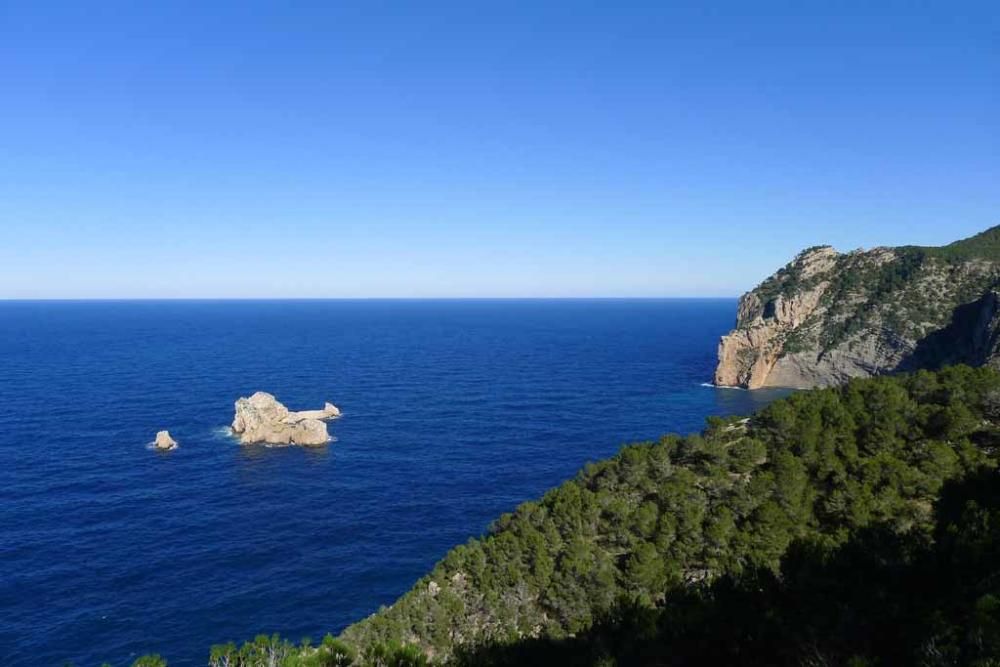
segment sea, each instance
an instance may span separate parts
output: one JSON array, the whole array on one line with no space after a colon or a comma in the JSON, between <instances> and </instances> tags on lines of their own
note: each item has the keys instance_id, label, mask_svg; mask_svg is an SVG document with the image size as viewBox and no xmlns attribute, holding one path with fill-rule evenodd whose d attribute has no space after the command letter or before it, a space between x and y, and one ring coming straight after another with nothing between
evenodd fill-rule
<instances>
[{"instance_id":1,"label":"sea","mask_svg":"<svg viewBox=\"0 0 1000 667\"><path fill-rule=\"evenodd\" d=\"M586 463L610 456L626 443L700 430L707 415L749 414L785 392L723 389L710 386L718 340L735 322L736 300L645 300L0 301L0 666L130 664L141 653L160 653L175 667L206 664L210 645L276 632L293 640L333 633L391 603L454 546L482 534L496 517L571 477ZM326 400L342 408L344 417L328 425L334 441L319 448L242 446L227 433L236 398L267 390L292 409L321 408ZM150 448L160 429L168 429L180 446L165 453Z\"/></svg>"}]
</instances>

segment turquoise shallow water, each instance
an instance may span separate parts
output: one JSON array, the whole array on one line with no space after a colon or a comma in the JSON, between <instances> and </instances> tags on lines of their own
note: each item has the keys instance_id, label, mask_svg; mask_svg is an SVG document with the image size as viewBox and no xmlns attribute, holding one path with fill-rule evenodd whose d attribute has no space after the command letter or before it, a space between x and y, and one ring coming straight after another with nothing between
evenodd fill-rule
<instances>
[{"instance_id":1,"label":"turquoise shallow water","mask_svg":"<svg viewBox=\"0 0 1000 667\"><path fill-rule=\"evenodd\" d=\"M777 394L708 388L718 337L733 324L736 300L503 301L0 302L0 548L0 665L127 664L137 653L159 651L177 666L203 664L210 644L276 631L295 639L335 631L393 601L452 546L484 531L494 517L573 475L583 463L610 455L626 442L699 429L707 415L752 412ZM327 399L344 409L344 418L329 425L336 442L319 449L241 447L224 434L235 399L261 388L295 409L318 407ZM166 454L146 447L160 428L169 428L181 447Z\"/></svg>"}]
</instances>

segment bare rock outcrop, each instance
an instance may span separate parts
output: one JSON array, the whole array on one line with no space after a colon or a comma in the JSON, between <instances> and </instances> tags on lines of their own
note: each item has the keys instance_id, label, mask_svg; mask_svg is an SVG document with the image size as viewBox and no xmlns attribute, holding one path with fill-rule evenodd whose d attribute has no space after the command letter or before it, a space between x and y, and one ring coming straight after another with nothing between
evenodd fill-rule
<instances>
[{"instance_id":1,"label":"bare rock outcrop","mask_svg":"<svg viewBox=\"0 0 1000 667\"><path fill-rule=\"evenodd\" d=\"M231 429L234 435L238 436L242 444L300 445L311 446L326 444L330 439L325 421L340 417L340 410L328 402L322 410L290 411L271 394L264 392L257 392L248 398L242 397L235 402L235 414Z\"/></svg>"},{"instance_id":2,"label":"bare rock outcrop","mask_svg":"<svg viewBox=\"0 0 1000 667\"><path fill-rule=\"evenodd\" d=\"M789 265L796 273L796 280L808 284L808 288L785 294L780 293L770 298L758 288L744 295L739 301L736 329L721 339L718 352L719 360L714 379L716 385L758 388L767 385L768 378L782 354L787 335L805 322L816 310L830 283L822 277L833 268L840 254L832 248L826 246L805 250Z\"/></svg>"},{"instance_id":3,"label":"bare rock outcrop","mask_svg":"<svg viewBox=\"0 0 1000 667\"><path fill-rule=\"evenodd\" d=\"M176 448L178 444L171 436L168 430L162 430L157 432L154 442L154 447L159 450L171 450Z\"/></svg>"},{"instance_id":4,"label":"bare rock outcrop","mask_svg":"<svg viewBox=\"0 0 1000 667\"><path fill-rule=\"evenodd\" d=\"M1000 296L1000 226L973 237L939 248L908 246L841 253L826 245L808 249L739 300L735 329L720 339L714 384L752 389L777 386L801 388L838 384L852 378L959 363L1000 365Z\"/></svg>"}]
</instances>

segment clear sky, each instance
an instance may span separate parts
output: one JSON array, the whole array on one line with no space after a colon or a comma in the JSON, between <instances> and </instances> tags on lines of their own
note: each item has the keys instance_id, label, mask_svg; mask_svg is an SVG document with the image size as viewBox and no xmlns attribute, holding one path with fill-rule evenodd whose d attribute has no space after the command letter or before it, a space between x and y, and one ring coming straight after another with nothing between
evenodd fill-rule
<instances>
[{"instance_id":1,"label":"clear sky","mask_svg":"<svg viewBox=\"0 0 1000 667\"><path fill-rule=\"evenodd\" d=\"M941 244L1000 223L1000 3L992 2L574 2L155 2L0 1L0 297L732 296L748 289L803 247L827 242L841 249L890 244Z\"/></svg>"}]
</instances>

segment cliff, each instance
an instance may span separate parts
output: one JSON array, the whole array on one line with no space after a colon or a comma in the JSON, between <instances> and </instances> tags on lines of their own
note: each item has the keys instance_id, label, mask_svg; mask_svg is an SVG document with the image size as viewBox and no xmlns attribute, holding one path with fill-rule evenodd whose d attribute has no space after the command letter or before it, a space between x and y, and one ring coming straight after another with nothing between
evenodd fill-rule
<instances>
[{"instance_id":1,"label":"cliff","mask_svg":"<svg viewBox=\"0 0 1000 667\"><path fill-rule=\"evenodd\" d=\"M961 363L976 365L991 364L1000 357L997 341L1000 277L1000 226L943 247L906 246L840 253L828 246L811 247L739 300L735 329L720 340L714 384L754 389L771 386L804 388L837 384L852 378Z\"/></svg>"}]
</instances>

